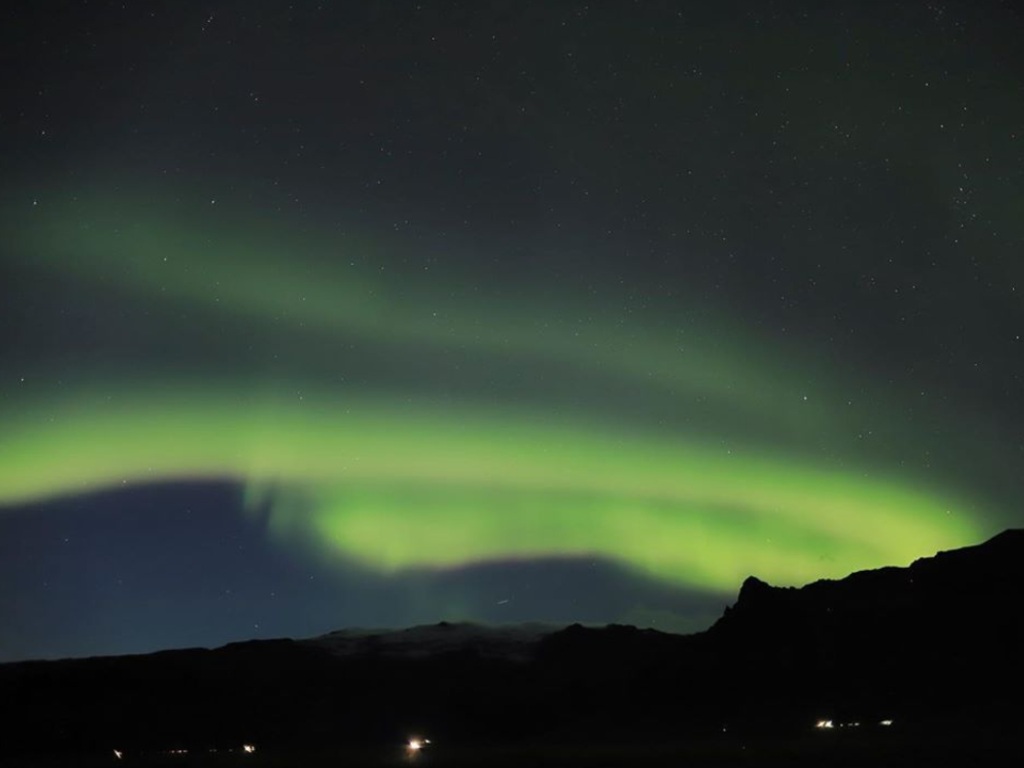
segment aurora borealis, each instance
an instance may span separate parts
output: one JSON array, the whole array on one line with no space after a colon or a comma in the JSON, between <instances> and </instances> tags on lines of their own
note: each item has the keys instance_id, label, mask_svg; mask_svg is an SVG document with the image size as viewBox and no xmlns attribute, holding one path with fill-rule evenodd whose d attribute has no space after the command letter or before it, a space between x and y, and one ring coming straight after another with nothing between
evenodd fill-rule
<instances>
[{"instance_id":1,"label":"aurora borealis","mask_svg":"<svg viewBox=\"0 0 1024 768\"><path fill-rule=\"evenodd\" d=\"M0 659L106 652L447 619L635 622L698 630L752 573L776 584L798 584L925 557L1019 523L1022 310L1018 293L1023 111L1002 98L1015 87L1002 59L1006 8L953 8L925 23L909 10L874 19L860 6L793 17L743 2L723 9L619 11L558 3L553 10L477 9L442 3L382 10L183 5L154 10L80 9L59 22L23 3L26 36L10 49L24 68L18 125L5 129L0 374ZM63 57L29 69L32 45L63 39ZM890 45L908 27L925 31L898 51ZM984 58L963 29L990 42Z\"/></svg>"},{"instance_id":2,"label":"aurora borealis","mask_svg":"<svg viewBox=\"0 0 1024 768\"><path fill-rule=\"evenodd\" d=\"M5 455L4 485L12 500L114 487L120 482L148 482L205 477L284 485L269 490L273 526L308 525L319 540L377 569L454 565L497 558L571 554L619 558L663 578L725 590L754 562L786 582L842 573L865 562L881 565L921 545L937 547L970 533L945 519L949 502L892 485L762 458L723 457L656 439L633 440L530 423L526 418L489 419L454 407L433 418L397 405L377 409L356 400L344 408L307 408L270 403L253 410L200 393L135 405L85 403L78 414L50 411L60 428L10 442L28 457ZM678 540L705 542L702 547L679 552ZM835 554L827 570L817 560L823 552ZM883 525L889 540L881 541L870 533ZM87 456L79 456L83 438L92 446ZM288 503L293 492L310 503ZM765 537L778 541L772 548L763 546Z\"/></svg>"}]
</instances>

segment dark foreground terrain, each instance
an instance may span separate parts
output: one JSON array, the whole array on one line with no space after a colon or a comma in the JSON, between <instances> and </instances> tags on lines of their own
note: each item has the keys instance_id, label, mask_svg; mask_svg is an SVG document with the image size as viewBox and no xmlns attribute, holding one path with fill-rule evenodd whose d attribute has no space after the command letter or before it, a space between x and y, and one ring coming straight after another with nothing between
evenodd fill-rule
<instances>
[{"instance_id":1,"label":"dark foreground terrain","mask_svg":"<svg viewBox=\"0 0 1024 768\"><path fill-rule=\"evenodd\" d=\"M904 568L887 568L794 589L777 589L752 578L745 581L737 601L711 629L698 635L680 636L622 626L494 629L446 624L394 633L341 632L307 641L265 641L135 656L0 665L3 714L0 765L62 765L247 766L408 765L697 765L702 766L1017 765L1024 753L1018 734L1024 733L1024 614L1024 531L1008 531L981 545L936 555Z\"/></svg>"},{"instance_id":2,"label":"dark foreground terrain","mask_svg":"<svg viewBox=\"0 0 1024 768\"><path fill-rule=\"evenodd\" d=\"M216 753L193 753L182 755L144 753L117 759L111 754L74 757L18 757L4 764L26 768L148 766L155 768L337 768L344 765L354 768L406 768L410 766L463 768L480 767L509 768L575 766L591 768L667 768L671 766L693 766L697 768L732 768L769 766L838 768L916 766L1020 766L1020 748L984 743L943 742L930 745L899 739L844 738L830 739L815 736L802 739L682 743L500 744L442 749L412 757L398 744L374 749L297 749L248 755Z\"/></svg>"}]
</instances>

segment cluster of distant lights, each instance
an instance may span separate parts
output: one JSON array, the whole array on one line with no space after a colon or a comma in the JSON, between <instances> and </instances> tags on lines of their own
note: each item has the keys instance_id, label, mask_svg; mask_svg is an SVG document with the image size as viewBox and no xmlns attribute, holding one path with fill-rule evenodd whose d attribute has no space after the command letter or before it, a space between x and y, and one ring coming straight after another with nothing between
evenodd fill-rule
<instances>
[{"instance_id":1,"label":"cluster of distant lights","mask_svg":"<svg viewBox=\"0 0 1024 768\"><path fill-rule=\"evenodd\" d=\"M173 749L163 750L161 754L180 756L189 754L189 750L185 748L175 748ZM230 752L240 751L245 754L254 754L257 748L252 744L243 744L239 750L233 749L224 750ZM116 759L121 760L125 758L125 752L116 748L112 750ZM219 751L215 748L209 748L208 753L215 753Z\"/></svg>"},{"instance_id":2,"label":"cluster of distant lights","mask_svg":"<svg viewBox=\"0 0 1024 768\"><path fill-rule=\"evenodd\" d=\"M406 744L405 748L407 756L411 759L417 755L428 746L432 743L430 739L418 737L411 737ZM184 748L175 748L162 751L162 754L169 755L185 755L189 754L189 750ZM248 744L242 744L240 751L246 754L252 754L256 752L256 745ZM125 755L124 751L116 748L112 750L116 759L120 760L124 759ZM207 751L212 754L219 751L216 748L212 748ZM229 749L228 752L234 752L239 750Z\"/></svg>"},{"instance_id":3,"label":"cluster of distant lights","mask_svg":"<svg viewBox=\"0 0 1024 768\"><path fill-rule=\"evenodd\" d=\"M432 742L429 739L417 737L411 737L406 744L406 755L411 759L415 757Z\"/></svg>"},{"instance_id":4,"label":"cluster of distant lights","mask_svg":"<svg viewBox=\"0 0 1024 768\"><path fill-rule=\"evenodd\" d=\"M837 728L856 728L862 725L860 721L846 722L841 722L837 724L831 719L821 719L816 722L815 728L819 730L829 730ZM878 726L887 727L892 726L894 722L892 719L883 719L878 722Z\"/></svg>"},{"instance_id":5,"label":"cluster of distant lights","mask_svg":"<svg viewBox=\"0 0 1024 768\"><path fill-rule=\"evenodd\" d=\"M415 757L432 743L430 739L418 737L410 737L406 744L405 749L407 756L411 759ZM836 723L833 719L820 719L815 724L816 730L832 730L838 728L856 728L863 725L858 721ZM189 749L175 749L165 750L163 754L174 755L188 755ZM241 748L242 753L253 754L257 750L253 744L243 744ZM891 718L878 721L878 725L884 727L892 726L894 722ZM114 748L113 753L117 759L124 759L124 752ZM210 748L211 753L219 751ZM237 750L227 750L232 752Z\"/></svg>"}]
</instances>

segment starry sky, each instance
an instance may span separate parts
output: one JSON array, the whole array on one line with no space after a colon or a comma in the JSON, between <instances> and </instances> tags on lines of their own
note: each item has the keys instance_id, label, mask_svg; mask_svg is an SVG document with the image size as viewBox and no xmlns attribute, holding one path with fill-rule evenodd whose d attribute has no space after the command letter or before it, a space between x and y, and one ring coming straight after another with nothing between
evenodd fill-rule
<instances>
[{"instance_id":1,"label":"starry sky","mask_svg":"<svg viewBox=\"0 0 1024 768\"><path fill-rule=\"evenodd\" d=\"M1024 333L1024 14L1013 2L365 2L42 2L9 3L0 31L6 79L0 163L0 660L150 651L260 637L307 636L344 627L398 627L443 620L627 623L685 632L707 627L749 574L790 586L928 556L1022 524Z\"/></svg>"}]
</instances>

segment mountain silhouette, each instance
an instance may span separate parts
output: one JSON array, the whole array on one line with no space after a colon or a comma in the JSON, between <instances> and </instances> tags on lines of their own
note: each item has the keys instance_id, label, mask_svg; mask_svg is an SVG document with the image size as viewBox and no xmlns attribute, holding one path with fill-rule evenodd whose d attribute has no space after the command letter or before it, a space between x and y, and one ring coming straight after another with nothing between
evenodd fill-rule
<instances>
[{"instance_id":1,"label":"mountain silhouette","mask_svg":"<svg viewBox=\"0 0 1024 768\"><path fill-rule=\"evenodd\" d=\"M365 746L400 743L410 732L430 732L442 743L650 743L656 739L720 744L799 743L803 750L839 744L839 736L821 736L819 722L858 736L927 752L933 764L954 754L1011 753L1024 707L1022 694L1024 634L1024 530L1009 530L982 544L918 560L906 568L889 567L796 588L775 588L752 576L743 583L737 600L707 632L684 636L625 626L552 628L539 625L499 628L450 623L398 631L344 630L308 640L250 641L212 649L189 649L134 656L0 664L0 688L7 702L0 756L25 761L42 754L84 763L87 756L108 758L113 748L141 754L173 748L203 750L253 742L270 751L337 743ZM825 762L840 764L840 751L831 751Z\"/></svg>"}]
</instances>

